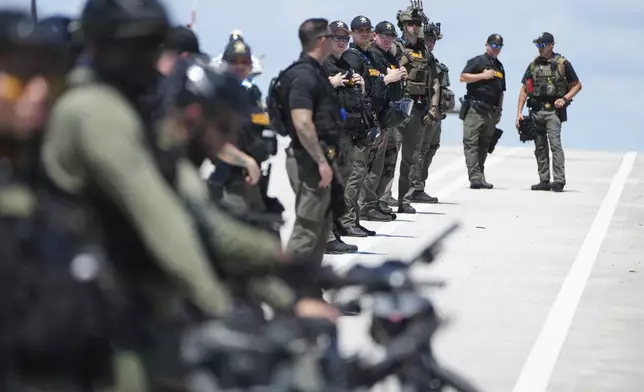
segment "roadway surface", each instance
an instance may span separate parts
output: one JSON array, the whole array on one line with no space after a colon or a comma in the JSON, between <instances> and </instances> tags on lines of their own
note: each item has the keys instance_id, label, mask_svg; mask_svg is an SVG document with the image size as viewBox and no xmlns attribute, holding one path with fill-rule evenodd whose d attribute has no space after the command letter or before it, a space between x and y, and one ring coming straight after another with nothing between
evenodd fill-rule
<instances>
[{"instance_id":1,"label":"roadway surface","mask_svg":"<svg viewBox=\"0 0 644 392\"><path fill-rule=\"evenodd\" d=\"M379 263L387 257L411 257L451 222L461 222L461 229L448 239L444 252L434 265L420 267L417 273L447 280L448 286L430 293L441 313L449 319L449 324L436 335L437 354L444 364L467 376L485 392L644 391L644 154L566 151L567 187L563 193L529 191L530 185L538 181L532 145L516 148L499 147L488 159L486 178L496 186L491 190L470 190L461 146L441 146L431 168L427 191L441 200L437 205L415 205L418 211L415 215L400 215L393 223L364 222L364 226L377 231L378 236L369 238L344 238L345 242L358 245L359 254L326 256L325 261L341 268L357 262ZM347 354L363 351L371 345L366 335L367 319L362 317L343 317L341 324L342 349ZM280 154L274 158L275 167L270 192L280 198L287 208L284 235L287 239L292 227L294 197L283 168L284 155L281 147Z\"/></svg>"}]
</instances>

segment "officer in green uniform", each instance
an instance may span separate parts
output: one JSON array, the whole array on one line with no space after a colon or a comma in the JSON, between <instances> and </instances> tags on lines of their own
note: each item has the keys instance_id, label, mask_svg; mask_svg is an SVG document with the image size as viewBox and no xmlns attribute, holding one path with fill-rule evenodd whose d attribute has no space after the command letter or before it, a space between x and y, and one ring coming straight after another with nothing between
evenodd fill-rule
<instances>
[{"instance_id":1,"label":"officer in green uniform","mask_svg":"<svg viewBox=\"0 0 644 392\"><path fill-rule=\"evenodd\" d=\"M394 40L397 36L394 25L386 20L375 25L374 40L369 50L373 57L375 69L378 73L382 84L380 89L374 89L373 105L381 130L381 134L369 163L369 173L364 183L360 202L361 214L365 220L380 221L391 221L397 218L393 211L382 198L386 196L386 190L389 183L393 181L397 158L397 147L399 143L397 128L400 124L389 124L385 115L394 101L398 101L404 97L404 87L403 82L407 74L406 68L402 67L392 51Z\"/></svg>"},{"instance_id":2,"label":"officer in green uniform","mask_svg":"<svg viewBox=\"0 0 644 392\"><path fill-rule=\"evenodd\" d=\"M27 12L0 10L0 276L0 295L2 299L0 325L0 390L11 392L35 391L62 392L93 391L109 382L110 331L107 326L113 321L104 305L105 296L96 283L98 275L102 275L100 264L100 242L97 236L97 226L85 206L61 200L51 193L39 173L39 153L49 108L63 88L65 74L72 58L69 38L63 35L71 20L58 19L35 25Z\"/></svg>"},{"instance_id":3,"label":"officer in green uniform","mask_svg":"<svg viewBox=\"0 0 644 392\"><path fill-rule=\"evenodd\" d=\"M534 117L536 124L545 132L538 132L535 139L535 154L540 182L532 186L531 190L551 190L557 192L562 192L566 183L565 170L565 159L561 141L561 124L567 120L567 107L583 87L571 63L560 54L554 52L554 37L551 33L545 32L532 42L538 47L539 55L528 66L523 76L518 103L516 126L519 129L519 122L523 117L521 113L527 100L530 111L530 115ZM549 149L552 153L553 180L551 184Z\"/></svg>"},{"instance_id":4,"label":"officer in green uniform","mask_svg":"<svg viewBox=\"0 0 644 392\"><path fill-rule=\"evenodd\" d=\"M117 384L125 390L148 390L141 383L141 362L131 352L139 353L143 358L149 378L155 380L149 388L157 390L159 380L181 378L175 356L156 351L173 344L177 332L172 328L176 315L175 301L184 299L194 304L207 316L216 317L230 311L230 294L219 278L219 274L239 274L276 264L276 260L286 261L278 242L272 235L237 222L210 205L208 191L193 166L182 157L182 147L189 136L187 128L168 122L158 129L157 109L141 99L157 83L155 66L156 54L168 28L166 9L153 0L136 7L123 3L89 0L83 11L82 25L91 57L91 70L58 102L52 114L42 155L46 173L59 193L75 199L87 200L95 208L101 219L109 240L107 249L119 278L132 294L138 309L131 330L133 338L121 342L121 353L117 358ZM205 131L213 126L205 121L212 113L203 113L204 108L192 107L191 129L216 151L224 139L214 141ZM231 107L219 107L231 116L217 119L217 125L235 125L236 105L248 102L241 100ZM192 89L207 95L212 82L198 77ZM291 293L280 293L272 297L291 309L295 299ZM231 78L236 89L241 89L238 82Z\"/></svg>"},{"instance_id":5,"label":"officer in green uniform","mask_svg":"<svg viewBox=\"0 0 644 392\"><path fill-rule=\"evenodd\" d=\"M469 60L461 73L460 78L461 83L466 83L467 91L459 117L463 120L463 141L465 158L471 189L493 189L493 184L487 182L485 177L484 166L488 153L488 149L495 132L496 125L501 119L504 92L506 88L505 73L502 63L497 59L503 46L503 38L498 34L492 34L486 40L486 52Z\"/></svg>"},{"instance_id":6,"label":"officer in green uniform","mask_svg":"<svg viewBox=\"0 0 644 392\"><path fill-rule=\"evenodd\" d=\"M422 11L411 6L406 9L398 12L397 17L399 27L403 33L402 39L396 42L397 54L400 59L401 65L407 69L408 76L406 80L406 93L415 102L410 119L404 126L400 128L402 157L399 178L398 212L412 214L416 212L411 205L411 201L432 202L437 202L437 199L431 197L424 192L421 167L424 159L429 159L429 147L434 134L436 124L440 117L439 108L439 102L440 94L433 94L440 90L439 80L435 76L435 71L429 67L430 56L427 50L421 31L423 20Z\"/></svg>"},{"instance_id":7,"label":"officer in green uniform","mask_svg":"<svg viewBox=\"0 0 644 392\"><path fill-rule=\"evenodd\" d=\"M455 104L453 92L449 88L450 84L448 72L448 68L436 58L433 52L436 42L442 38L439 23L430 23L426 21L427 25L423 26L425 42L429 58L429 70L435 73L434 77L440 86L440 88L433 91L433 96L438 94L439 110L440 115L438 118L431 134L431 138L425 136L421 149L421 163L419 167L420 172L414 185L416 190L413 196L413 201L421 203L437 203L438 199L429 195L424 191L431 164L436 153L440 146L442 130L441 125L448 111L453 109Z\"/></svg>"}]
</instances>

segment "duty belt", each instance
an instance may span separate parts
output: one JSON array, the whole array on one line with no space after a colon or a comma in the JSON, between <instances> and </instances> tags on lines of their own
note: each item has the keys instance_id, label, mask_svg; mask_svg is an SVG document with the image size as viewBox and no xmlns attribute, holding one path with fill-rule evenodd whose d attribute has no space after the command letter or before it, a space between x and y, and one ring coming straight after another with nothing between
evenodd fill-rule
<instances>
[{"instance_id":1,"label":"duty belt","mask_svg":"<svg viewBox=\"0 0 644 392\"><path fill-rule=\"evenodd\" d=\"M540 110L549 111L553 111L557 110L553 102L542 102L536 101L531 108L535 111L542 111Z\"/></svg>"},{"instance_id":2,"label":"duty belt","mask_svg":"<svg viewBox=\"0 0 644 392\"><path fill-rule=\"evenodd\" d=\"M496 111L498 110L498 106L492 105L486 102L472 98L468 98L472 105L480 108L484 110L485 111L491 112Z\"/></svg>"}]
</instances>

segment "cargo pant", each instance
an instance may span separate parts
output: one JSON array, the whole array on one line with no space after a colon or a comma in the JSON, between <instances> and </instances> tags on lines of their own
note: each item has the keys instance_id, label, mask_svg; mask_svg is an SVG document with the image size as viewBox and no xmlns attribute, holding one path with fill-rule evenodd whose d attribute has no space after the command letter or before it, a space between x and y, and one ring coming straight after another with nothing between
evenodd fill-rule
<instances>
[{"instance_id":1,"label":"cargo pant","mask_svg":"<svg viewBox=\"0 0 644 392\"><path fill-rule=\"evenodd\" d=\"M369 157L368 172L362 185L359 201L360 213L364 214L377 208L380 198L385 194L388 184L393 181L397 159L398 150L397 145L399 138L397 129L396 128L382 130L381 139L369 150Z\"/></svg>"},{"instance_id":2,"label":"cargo pant","mask_svg":"<svg viewBox=\"0 0 644 392\"><path fill-rule=\"evenodd\" d=\"M545 128L546 133L537 133L535 140L535 154L539 176L541 182L549 182L551 174L550 171L550 165L549 152L552 151L553 182L566 184L565 171L565 158L561 140L561 121L554 110L541 110L534 113L535 122L541 128Z\"/></svg>"},{"instance_id":3,"label":"cargo pant","mask_svg":"<svg viewBox=\"0 0 644 392\"><path fill-rule=\"evenodd\" d=\"M404 126L400 128L401 140L401 162L399 174L398 191L398 206L410 205L412 201L412 195L415 190L413 185L417 175L420 171L420 165L421 161L420 156L422 141L430 126L423 124L423 118L427 113L426 105L422 104L415 104L412 110L410 119Z\"/></svg>"},{"instance_id":4,"label":"cargo pant","mask_svg":"<svg viewBox=\"0 0 644 392\"><path fill-rule=\"evenodd\" d=\"M417 169L412 178L412 186L415 191L424 191L425 188L430 166L436 153L440 146L441 132L441 120L439 119L437 123L427 125L424 129L425 131L421 145L419 155L420 160L418 164Z\"/></svg>"},{"instance_id":5,"label":"cargo pant","mask_svg":"<svg viewBox=\"0 0 644 392\"><path fill-rule=\"evenodd\" d=\"M484 165L488 154L488 149L491 141L495 133L496 123L498 116L498 112L494 110L487 111L481 108L474 107L470 107L463 121L463 140L465 160L468 172L469 181L485 181Z\"/></svg>"},{"instance_id":6,"label":"cargo pant","mask_svg":"<svg viewBox=\"0 0 644 392\"><path fill-rule=\"evenodd\" d=\"M287 245L287 249L294 254L308 257L311 263L321 264L324 255L325 247L331 229L333 217L330 207L331 199L331 188L318 188L320 178L318 168L304 149L300 150L289 147L286 150L286 168L290 183L295 195L295 220L292 233Z\"/></svg>"},{"instance_id":7,"label":"cargo pant","mask_svg":"<svg viewBox=\"0 0 644 392\"><path fill-rule=\"evenodd\" d=\"M353 202L347 193L347 182L350 178L353 170L353 138L347 131L340 136L340 145L338 158L336 161L343 181L345 186L344 200L346 207L346 212L339 220L340 224L345 228L354 227L356 223L345 225L344 222L349 221L348 214L350 214ZM327 242L331 242L337 239L336 238L332 231L339 228L332 226L328 236Z\"/></svg>"},{"instance_id":8,"label":"cargo pant","mask_svg":"<svg viewBox=\"0 0 644 392\"><path fill-rule=\"evenodd\" d=\"M345 199L347 211L340 220L341 225L346 228L356 227L359 223L360 213L358 204L361 191L364 183L369 171L369 159L370 153L373 148L373 143L369 143L365 137L354 142L352 148L352 168L349 177L345 177Z\"/></svg>"},{"instance_id":9,"label":"cargo pant","mask_svg":"<svg viewBox=\"0 0 644 392\"><path fill-rule=\"evenodd\" d=\"M266 208L262 194L259 185L251 185L246 182L245 178L241 175L234 174L233 177L226 185L223 192L223 201L234 210L241 212L247 211L264 212Z\"/></svg>"}]
</instances>

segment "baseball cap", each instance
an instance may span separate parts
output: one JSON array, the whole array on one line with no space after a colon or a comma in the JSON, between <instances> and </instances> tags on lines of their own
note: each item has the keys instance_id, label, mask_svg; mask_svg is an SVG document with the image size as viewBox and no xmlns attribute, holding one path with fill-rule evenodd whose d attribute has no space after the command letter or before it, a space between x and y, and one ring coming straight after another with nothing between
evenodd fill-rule
<instances>
[{"instance_id":1,"label":"baseball cap","mask_svg":"<svg viewBox=\"0 0 644 392\"><path fill-rule=\"evenodd\" d=\"M186 52L191 53L201 53L198 39L195 33L189 28L182 26L178 26L171 28L166 37L164 43L164 50L174 51L180 53Z\"/></svg>"},{"instance_id":2,"label":"baseball cap","mask_svg":"<svg viewBox=\"0 0 644 392\"><path fill-rule=\"evenodd\" d=\"M487 39L486 43L488 44L495 43L498 45L503 45L503 38L501 35L494 33L496 34L491 34Z\"/></svg>"},{"instance_id":3,"label":"baseball cap","mask_svg":"<svg viewBox=\"0 0 644 392\"><path fill-rule=\"evenodd\" d=\"M338 31L344 31L349 32L349 29L345 22L338 20L337 21L331 22L329 26L330 29L332 33L334 33Z\"/></svg>"},{"instance_id":4,"label":"baseball cap","mask_svg":"<svg viewBox=\"0 0 644 392\"><path fill-rule=\"evenodd\" d=\"M378 23L375 28L375 33L385 35L390 35L397 36L396 30L394 26L391 22L387 21L383 21L379 23Z\"/></svg>"},{"instance_id":5,"label":"baseball cap","mask_svg":"<svg viewBox=\"0 0 644 392\"><path fill-rule=\"evenodd\" d=\"M533 40L533 43L546 43L546 44L555 42L554 41L554 37L551 33L545 32L543 32L539 37Z\"/></svg>"},{"instance_id":6,"label":"baseball cap","mask_svg":"<svg viewBox=\"0 0 644 392\"><path fill-rule=\"evenodd\" d=\"M351 23L351 30L356 31L354 30L365 29L370 29L373 27L371 23L370 19L365 16L359 15L354 18Z\"/></svg>"}]
</instances>

